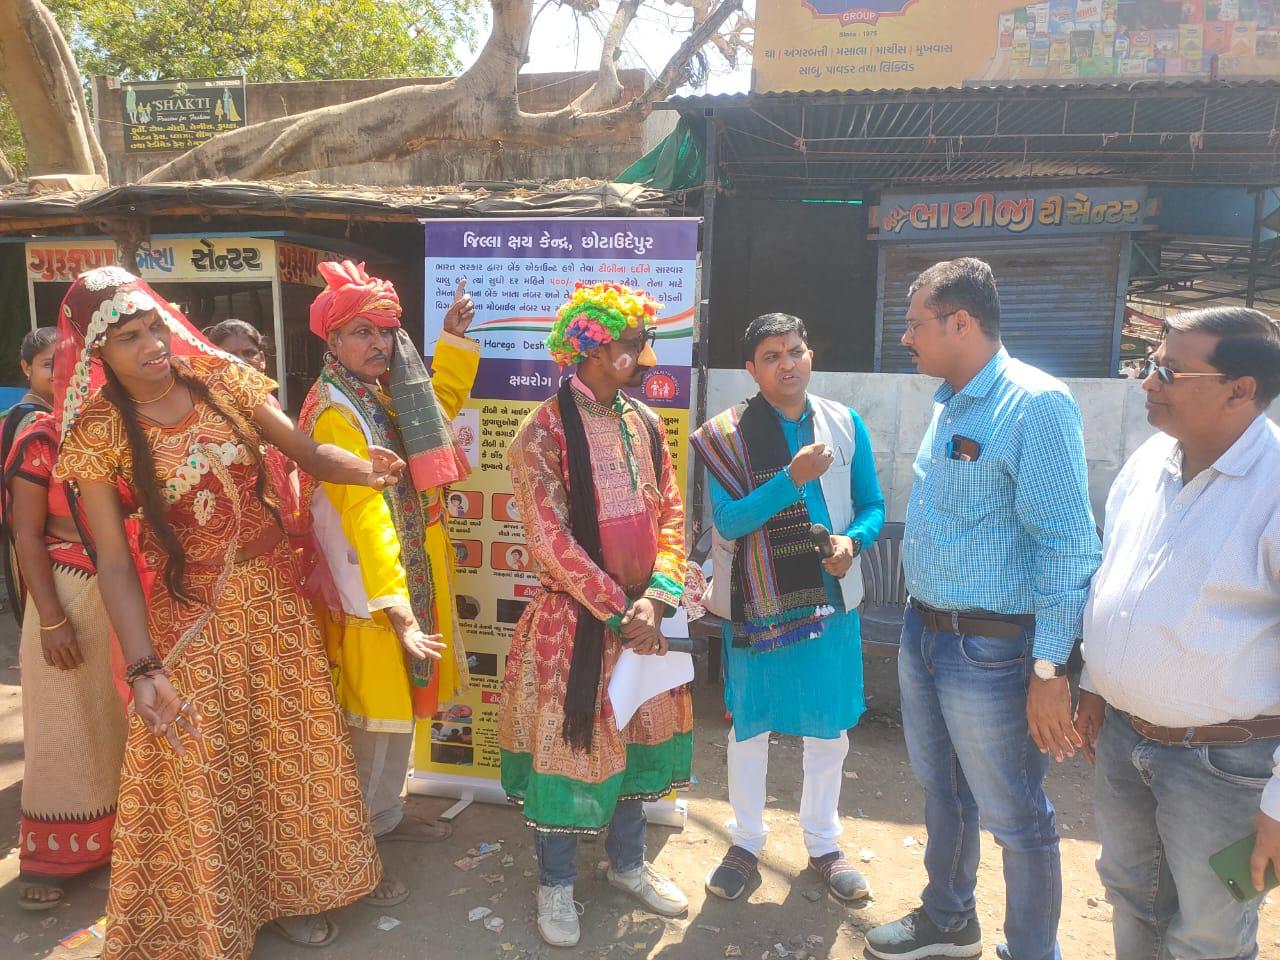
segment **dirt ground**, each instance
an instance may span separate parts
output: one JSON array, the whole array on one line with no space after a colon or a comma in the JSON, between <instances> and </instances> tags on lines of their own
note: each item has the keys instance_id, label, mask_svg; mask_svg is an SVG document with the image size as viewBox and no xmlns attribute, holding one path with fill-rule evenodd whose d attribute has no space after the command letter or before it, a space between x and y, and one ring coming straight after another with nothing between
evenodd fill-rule
<instances>
[{"instance_id":1,"label":"dirt ground","mask_svg":"<svg viewBox=\"0 0 1280 960\"><path fill-rule=\"evenodd\" d=\"M687 792L689 819L683 832L652 825L647 833L651 859L687 893L692 905L686 918L667 922L633 908L631 902L595 875L604 854L602 842L581 845L576 897L585 907L582 942L574 952L543 947L533 924L534 857L529 834L515 809L475 804L457 820L455 836L444 845L383 844L386 867L411 885L414 893L403 905L384 911L357 905L334 914L343 933L325 955L331 960L521 960L571 956L617 960L707 960L730 956L765 960L864 957L864 932L872 925L896 918L917 904L924 878L922 804L903 746L893 661L868 660L867 675L871 711L852 735L841 808L846 828L843 848L850 859L870 858L863 868L873 886L873 900L855 910L824 894L815 875L805 870L805 852L796 817L801 779L800 741L781 737L772 750L769 776L771 840L762 860L762 882L745 902L727 903L706 896L702 880L726 848L725 728L717 689L699 680L695 759L696 784ZM12 622L4 613L0 641L0 854L0 960L46 957L61 938L94 922L103 912L106 885L101 877L72 885L66 905L44 916L18 910L16 831L22 764L20 693ZM1090 770L1080 758L1054 770L1048 783L1063 833L1064 902L1060 938L1066 960L1112 957L1110 911L1093 867L1098 848L1092 820ZM1003 892L999 851L988 835L984 839L978 898L986 957L1002 938ZM302 960L321 956L263 933L253 960ZM1263 958L1280 958L1280 908L1265 905L1260 940ZM511 862L494 855L469 873L453 865L471 846L498 841ZM469 909L487 906L506 923L497 934L467 919ZM413 797L411 807L428 816L444 811L450 801ZM384 915L400 922L386 932L377 926Z\"/></svg>"}]
</instances>

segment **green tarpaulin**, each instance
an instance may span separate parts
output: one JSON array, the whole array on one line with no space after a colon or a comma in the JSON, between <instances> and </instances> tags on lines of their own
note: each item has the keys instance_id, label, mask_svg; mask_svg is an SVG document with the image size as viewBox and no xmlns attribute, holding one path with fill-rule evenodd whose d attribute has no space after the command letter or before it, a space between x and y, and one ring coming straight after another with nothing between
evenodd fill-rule
<instances>
[{"instance_id":1,"label":"green tarpaulin","mask_svg":"<svg viewBox=\"0 0 1280 960\"><path fill-rule=\"evenodd\" d=\"M702 145L683 118L678 123L674 131L655 148L614 178L615 182L633 183L668 191L684 190L701 186L704 178L704 157Z\"/></svg>"}]
</instances>

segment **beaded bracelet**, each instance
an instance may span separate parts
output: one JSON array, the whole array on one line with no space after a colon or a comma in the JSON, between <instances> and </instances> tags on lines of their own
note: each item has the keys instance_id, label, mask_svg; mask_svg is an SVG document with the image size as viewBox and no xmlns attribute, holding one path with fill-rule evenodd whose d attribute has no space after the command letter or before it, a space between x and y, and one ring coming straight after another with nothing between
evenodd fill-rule
<instances>
[{"instance_id":1,"label":"beaded bracelet","mask_svg":"<svg viewBox=\"0 0 1280 960\"><path fill-rule=\"evenodd\" d=\"M154 654L150 654L137 659L129 664L125 671L125 681L131 685L138 679L144 676L163 672L164 668L163 662Z\"/></svg>"}]
</instances>

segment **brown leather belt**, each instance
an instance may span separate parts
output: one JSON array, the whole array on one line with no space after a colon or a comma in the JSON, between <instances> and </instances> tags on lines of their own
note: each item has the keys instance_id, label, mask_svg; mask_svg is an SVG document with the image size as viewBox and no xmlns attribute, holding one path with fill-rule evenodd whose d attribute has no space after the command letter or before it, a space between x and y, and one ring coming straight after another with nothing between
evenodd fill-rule
<instances>
[{"instance_id":1,"label":"brown leather belt","mask_svg":"<svg viewBox=\"0 0 1280 960\"><path fill-rule=\"evenodd\" d=\"M1248 720L1235 720L1209 726L1173 728L1154 725L1130 714L1119 711L1126 717L1137 733L1146 739L1168 746L1194 746L1244 744L1255 740L1270 739L1280 737L1280 716L1259 717Z\"/></svg>"},{"instance_id":2,"label":"brown leather belt","mask_svg":"<svg viewBox=\"0 0 1280 960\"><path fill-rule=\"evenodd\" d=\"M931 631L1015 639L1020 639L1027 631L1034 631L1035 619L1033 615L1006 615L983 611L960 612L956 611L945 611L930 607L914 598L910 598L910 603L925 627Z\"/></svg>"}]
</instances>

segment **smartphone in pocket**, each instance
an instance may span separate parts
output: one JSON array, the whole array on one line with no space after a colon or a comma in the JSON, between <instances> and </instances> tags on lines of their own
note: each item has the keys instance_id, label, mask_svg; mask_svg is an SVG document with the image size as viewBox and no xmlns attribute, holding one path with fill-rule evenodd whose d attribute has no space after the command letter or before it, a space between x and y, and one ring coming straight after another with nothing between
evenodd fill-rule
<instances>
[{"instance_id":1,"label":"smartphone in pocket","mask_svg":"<svg viewBox=\"0 0 1280 960\"><path fill-rule=\"evenodd\" d=\"M1208 861L1211 868L1235 899L1240 902L1247 902L1280 885L1273 863L1268 865L1264 878L1264 889L1260 892L1253 887L1250 868L1250 859L1258 836L1254 833L1212 855Z\"/></svg>"}]
</instances>

